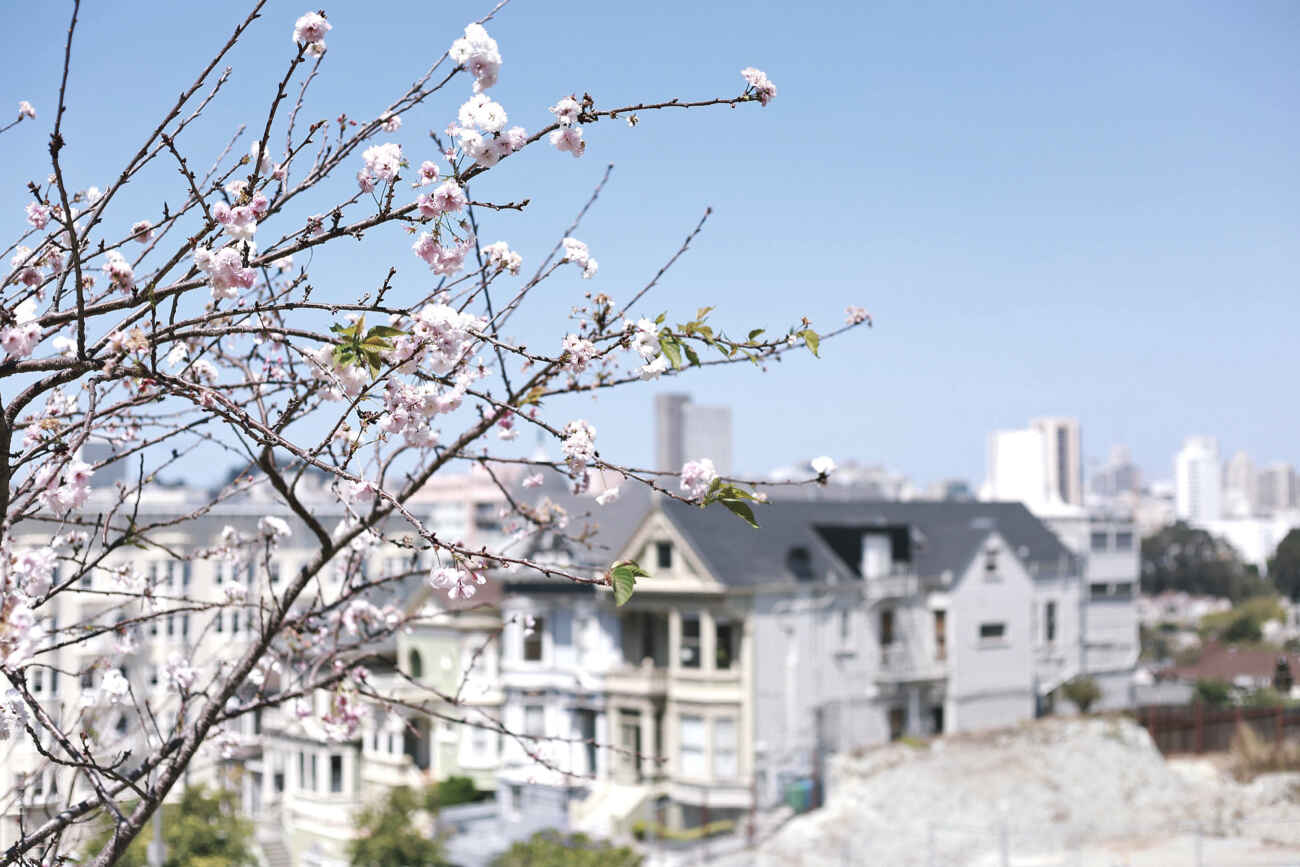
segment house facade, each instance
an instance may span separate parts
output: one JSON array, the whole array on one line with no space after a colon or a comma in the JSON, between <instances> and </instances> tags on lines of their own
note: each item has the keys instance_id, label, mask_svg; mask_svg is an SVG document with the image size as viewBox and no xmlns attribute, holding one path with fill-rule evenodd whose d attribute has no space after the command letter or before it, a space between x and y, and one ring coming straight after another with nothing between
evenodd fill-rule
<instances>
[{"instance_id":1,"label":"house facade","mask_svg":"<svg viewBox=\"0 0 1300 867\"><path fill-rule=\"evenodd\" d=\"M1013 724L1050 710L1060 684L1082 673L1131 682L1137 642L1132 593L1111 592L1095 600L1087 582L1103 573L1019 504L943 502L778 502L758 509L762 529L755 531L724 510L658 500L607 511L606 541L617 536L604 563L633 559L649 572L627 604L617 609L608 591L569 584L507 581L503 589L502 683L506 727L532 736L503 749L498 789L509 819L524 829L565 824L601 835L626 830L638 821L680 830L745 817L781 803L790 782L820 777L827 755L907 736L920 737ZM1116 689L1109 700L1123 704L1123 691Z\"/></svg>"}]
</instances>

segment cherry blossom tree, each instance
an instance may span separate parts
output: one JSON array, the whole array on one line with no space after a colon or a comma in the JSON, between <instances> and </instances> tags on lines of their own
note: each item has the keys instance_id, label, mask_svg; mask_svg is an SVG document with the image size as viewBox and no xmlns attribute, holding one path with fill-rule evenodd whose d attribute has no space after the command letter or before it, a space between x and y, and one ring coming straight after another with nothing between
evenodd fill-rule
<instances>
[{"instance_id":1,"label":"cherry blossom tree","mask_svg":"<svg viewBox=\"0 0 1300 867\"><path fill-rule=\"evenodd\" d=\"M511 544L499 550L473 549L432 532L408 504L434 476L468 464L517 467L529 488L540 470L560 471L580 493L595 472L760 523L756 484L721 477L705 455L681 467L631 468L600 452L594 425L550 411L561 395L600 392L716 365L763 365L791 351L819 352L822 341L869 321L862 308L849 307L844 324L819 332L808 320L773 328L740 321L733 335L710 308L659 314L647 305L662 277L697 238L704 219L645 285L574 294L572 281L597 278L599 261L580 237L583 219L605 180L541 262L527 262L504 240L486 244L481 234L495 217L527 218L527 200L476 200L473 182L529 148L584 157L598 126L674 109L767 107L778 91L761 70L747 67L715 97L687 100L660 94L608 108L587 94L558 95L553 106L503 108L490 94L508 67L488 28L501 6L467 27L410 87L366 118L334 115L312 90L334 23L321 11L280 22L262 20L263 0L243 19L161 118L145 124L138 149L104 187L80 186L76 147L63 134L79 4L73 2L58 103L49 113L48 178L27 188L26 229L9 247L0 303L0 534L1 739L23 742L76 781L57 814L22 831L4 861L50 864L76 830L107 819L115 830L88 863L113 864L204 750L229 749L236 722L267 707L314 715L341 739L354 734L363 702L383 699L363 664L368 649L407 626L414 615L377 592L414 572L436 593L469 598L495 569L610 587L621 604L646 572L636 563L609 564L595 572L530 561L519 543L538 532L564 533L562 515L508 496ZM219 598L199 597L118 563L122 551L167 548L169 534L258 487L276 506L250 528L228 527L213 544L186 555L233 569L269 570L271 553L296 532L308 536L313 554L299 571L253 590L231 583ZM162 676L173 711L166 716L110 664L146 630L177 613L210 619L224 611L243 612L247 642L169 658ZM265 76L269 110L215 146L190 132L230 79L224 60L254 26L284 27L284 53L266 61L283 72ZM159 478L203 449L220 448L242 467L204 506L163 519L143 519L139 505L159 491ZM345 243L390 266L382 284L355 292L310 269L315 250ZM508 337L508 325L531 304L571 308L570 327L544 346L524 346ZM176 188L153 212L128 212L122 190L152 165L174 168ZM50 711L31 686L40 670L57 670L86 684L80 704L61 714ZM523 430L556 442L560 461L495 455ZM359 565L366 552L386 543L411 553L412 569L378 576ZM145 734L124 749L98 721L105 707L131 714ZM345 518L327 523L306 490L318 479ZM7 135L33 134L38 110L23 100ZM97 601L74 619L58 616L60 601L80 592ZM409 242L396 247L377 229L392 224L409 232ZM94 478L118 463L124 480L98 490ZM618 496L614 486L594 500L600 507ZM410 135L417 123L436 125L434 133Z\"/></svg>"}]
</instances>

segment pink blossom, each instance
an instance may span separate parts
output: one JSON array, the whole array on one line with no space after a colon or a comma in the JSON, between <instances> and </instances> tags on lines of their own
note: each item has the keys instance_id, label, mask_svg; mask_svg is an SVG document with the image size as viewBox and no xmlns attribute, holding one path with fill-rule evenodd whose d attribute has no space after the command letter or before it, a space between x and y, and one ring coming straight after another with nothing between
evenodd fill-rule
<instances>
[{"instance_id":1,"label":"pink blossom","mask_svg":"<svg viewBox=\"0 0 1300 867\"><path fill-rule=\"evenodd\" d=\"M34 201L27 204L25 209L27 222L32 226L38 230L44 230L48 222L50 216L51 210L49 206Z\"/></svg>"},{"instance_id":2,"label":"pink blossom","mask_svg":"<svg viewBox=\"0 0 1300 867\"><path fill-rule=\"evenodd\" d=\"M618 500L620 491L618 486L607 489L595 497L597 503L603 506Z\"/></svg>"},{"instance_id":3,"label":"pink blossom","mask_svg":"<svg viewBox=\"0 0 1300 867\"><path fill-rule=\"evenodd\" d=\"M318 12L308 12L301 16L295 23L293 34L293 41L300 45L309 45L323 42L326 33L332 29L332 25L327 21L324 15Z\"/></svg>"},{"instance_id":4,"label":"pink blossom","mask_svg":"<svg viewBox=\"0 0 1300 867\"><path fill-rule=\"evenodd\" d=\"M777 92L776 86L769 80L764 72L752 67L747 67L741 71L742 76L746 79L748 86L745 93L753 92L753 96L764 106L768 105L775 97Z\"/></svg>"},{"instance_id":5,"label":"pink blossom","mask_svg":"<svg viewBox=\"0 0 1300 867\"><path fill-rule=\"evenodd\" d=\"M37 117L36 111L30 102L23 100L19 102L19 116L34 119Z\"/></svg>"},{"instance_id":6,"label":"pink blossom","mask_svg":"<svg viewBox=\"0 0 1300 867\"><path fill-rule=\"evenodd\" d=\"M543 483L543 476L540 472L528 476L523 479L521 484L525 488L533 488L541 486Z\"/></svg>"},{"instance_id":7,"label":"pink blossom","mask_svg":"<svg viewBox=\"0 0 1300 867\"><path fill-rule=\"evenodd\" d=\"M551 143L557 150L571 152L576 159L584 154L586 144L582 139L582 128L576 125L553 130L550 134L549 139Z\"/></svg>"},{"instance_id":8,"label":"pink blossom","mask_svg":"<svg viewBox=\"0 0 1300 867\"><path fill-rule=\"evenodd\" d=\"M497 82L502 61L497 44L480 24L473 23L465 26L465 37L455 40L449 50L449 55L454 63L468 71L475 79L473 90L477 93L492 86Z\"/></svg>"},{"instance_id":9,"label":"pink blossom","mask_svg":"<svg viewBox=\"0 0 1300 867\"><path fill-rule=\"evenodd\" d=\"M178 653L174 653L169 656L165 666L165 677L169 685L178 692L183 692L189 689L197 677L198 672L185 657Z\"/></svg>"},{"instance_id":10,"label":"pink blossom","mask_svg":"<svg viewBox=\"0 0 1300 867\"><path fill-rule=\"evenodd\" d=\"M562 242L564 249L563 261L573 262L583 269L583 278L588 279L596 274L598 269L598 263L590 254L586 244L574 238L566 237Z\"/></svg>"},{"instance_id":11,"label":"pink blossom","mask_svg":"<svg viewBox=\"0 0 1300 867\"><path fill-rule=\"evenodd\" d=\"M369 147L362 154L366 173L379 181L387 181L393 179L400 170L403 158L400 144L390 142Z\"/></svg>"},{"instance_id":12,"label":"pink blossom","mask_svg":"<svg viewBox=\"0 0 1300 867\"><path fill-rule=\"evenodd\" d=\"M591 341L569 333L563 340L562 353L565 368L574 374L583 372L597 353L597 348Z\"/></svg>"},{"instance_id":13,"label":"pink blossom","mask_svg":"<svg viewBox=\"0 0 1300 867\"><path fill-rule=\"evenodd\" d=\"M859 306L850 305L846 309L846 324L855 325L870 320L870 316L865 309Z\"/></svg>"},{"instance_id":14,"label":"pink blossom","mask_svg":"<svg viewBox=\"0 0 1300 867\"><path fill-rule=\"evenodd\" d=\"M463 267L464 259L472 244L472 240L461 241L451 246L440 245L432 234L426 232L421 234L413 245L413 249L418 256L428 263L434 273L447 276L453 275Z\"/></svg>"},{"instance_id":15,"label":"pink blossom","mask_svg":"<svg viewBox=\"0 0 1300 867\"><path fill-rule=\"evenodd\" d=\"M564 97L552 106L548 110L555 115L558 123L566 127L576 124L582 107L573 95Z\"/></svg>"},{"instance_id":16,"label":"pink blossom","mask_svg":"<svg viewBox=\"0 0 1300 867\"><path fill-rule=\"evenodd\" d=\"M40 342L42 332L39 324L36 320L36 298L27 298L14 311L14 323L0 331L0 345L11 358L20 359L29 356Z\"/></svg>"},{"instance_id":17,"label":"pink blossom","mask_svg":"<svg viewBox=\"0 0 1300 867\"><path fill-rule=\"evenodd\" d=\"M420 183L423 185L435 182L439 176L439 168L436 163L427 160L422 162L419 171Z\"/></svg>"},{"instance_id":18,"label":"pink blossom","mask_svg":"<svg viewBox=\"0 0 1300 867\"><path fill-rule=\"evenodd\" d=\"M131 237L138 242L142 244L146 244L153 240L153 228L151 222L147 220L141 220L133 224L131 228Z\"/></svg>"},{"instance_id":19,"label":"pink blossom","mask_svg":"<svg viewBox=\"0 0 1300 867\"><path fill-rule=\"evenodd\" d=\"M382 126L383 130L390 133L395 133L402 127L402 119L400 115L392 114L383 119Z\"/></svg>"},{"instance_id":20,"label":"pink blossom","mask_svg":"<svg viewBox=\"0 0 1300 867\"><path fill-rule=\"evenodd\" d=\"M123 256L115 250L110 250L106 255L106 263L103 268L112 283L123 292L128 292L133 290L135 286L134 281L133 269Z\"/></svg>"},{"instance_id":21,"label":"pink blossom","mask_svg":"<svg viewBox=\"0 0 1300 867\"><path fill-rule=\"evenodd\" d=\"M523 261L521 256L510 249L505 241L500 241L483 247L481 252L489 264L499 269L508 271L512 274L518 274Z\"/></svg>"},{"instance_id":22,"label":"pink blossom","mask_svg":"<svg viewBox=\"0 0 1300 867\"><path fill-rule=\"evenodd\" d=\"M421 195L417 200L418 208L423 217L436 217L446 213L453 213L461 210L467 204L467 199L462 189L455 181L447 180L430 194Z\"/></svg>"},{"instance_id":23,"label":"pink blossom","mask_svg":"<svg viewBox=\"0 0 1300 867\"><path fill-rule=\"evenodd\" d=\"M690 499L697 499L705 495L713 481L718 477L716 470L712 461L706 457L695 461L687 461L681 469L680 488Z\"/></svg>"},{"instance_id":24,"label":"pink blossom","mask_svg":"<svg viewBox=\"0 0 1300 867\"><path fill-rule=\"evenodd\" d=\"M206 248L196 248L194 255L196 266L208 276L211 284L211 292L214 299L232 299L237 297L240 289L251 289L256 280L256 272L253 268L244 266L241 251L235 246L231 245L223 248L215 253Z\"/></svg>"}]
</instances>

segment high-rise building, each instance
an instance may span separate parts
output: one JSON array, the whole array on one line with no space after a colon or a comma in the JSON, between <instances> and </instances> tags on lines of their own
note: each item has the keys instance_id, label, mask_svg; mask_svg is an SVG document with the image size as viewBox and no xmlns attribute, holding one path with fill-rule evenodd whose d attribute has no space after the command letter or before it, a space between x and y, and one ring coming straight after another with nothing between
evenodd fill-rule
<instances>
[{"instance_id":1,"label":"high-rise building","mask_svg":"<svg viewBox=\"0 0 1300 867\"><path fill-rule=\"evenodd\" d=\"M1257 477L1256 498L1257 509L1262 513L1268 514L1295 509L1300 505L1300 492L1298 492L1297 475L1294 466L1283 462L1271 464L1260 472Z\"/></svg>"},{"instance_id":2,"label":"high-rise building","mask_svg":"<svg viewBox=\"0 0 1300 867\"><path fill-rule=\"evenodd\" d=\"M1182 448L1175 457L1175 512L1178 519L1199 522L1217 520L1221 515L1221 467L1218 443L1215 438L1206 436L1193 436L1186 439Z\"/></svg>"},{"instance_id":3,"label":"high-rise building","mask_svg":"<svg viewBox=\"0 0 1300 867\"><path fill-rule=\"evenodd\" d=\"M657 395L655 401L656 469L666 471L678 471L684 462L709 457L719 474L728 475L732 472L732 430L731 411L729 407L703 406L691 403L689 394L666 393Z\"/></svg>"},{"instance_id":4,"label":"high-rise building","mask_svg":"<svg viewBox=\"0 0 1300 867\"><path fill-rule=\"evenodd\" d=\"M1088 487L1091 494L1104 498L1114 497L1126 494L1136 494L1141 489L1141 475L1139 467L1133 461L1130 449L1122 445L1115 445L1111 449L1107 462L1101 467L1090 473Z\"/></svg>"},{"instance_id":5,"label":"high-rise building","mask_svg":"<svg viewBox=\"0 0 1300 867\"><path fill-rule=\"evenodd\" d=\"M1249 517L1255 513L1257 504L1257 476L1254 463L1246 452L1239 450L1224 464L1223 483L1222 509L1224 517Z\"/></svg>"},{"instance_id":6,"label":"high-rise building","mask_svg":"<svg viewBox=\"0 0 1300 867\"><path fill-rule=\"evenodd\" d=\"M989 436L988 479L984 493L987 499L1022 502L1031 508L1057 502L1078 505L1083 503L1082 469L1079 426L1077 420L1065 418L1039 418L1031 421L1029 427L1024 429L996 431Z\"/></svg>"}]
</instances>

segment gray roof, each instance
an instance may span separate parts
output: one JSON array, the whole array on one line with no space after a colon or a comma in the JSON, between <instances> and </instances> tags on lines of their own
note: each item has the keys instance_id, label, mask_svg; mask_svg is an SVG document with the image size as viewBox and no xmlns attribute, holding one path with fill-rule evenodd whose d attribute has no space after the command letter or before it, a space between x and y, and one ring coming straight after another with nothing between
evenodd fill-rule
<instances>
[{"instance_id":1,"label":"gray roof","mask_svg":"<svg viewBox=\"0 0 1300 867\"><path fill-rule=\"evenodd\" d=\"M1035 564L1040 573L1055 573L1073 557L1054 533L1019 503L860 501L856 502L788 501L757 505L754 510L761 529L755 530L719 505L704 509L670 500L658 505L703 559L713 575L731 587L796 582L790 556L792 549L806 550L809 576L824 581L830 572L838 579L860 578L858 554L863 533L873 529L892 528L906 536L915 570L924 577L938 577L948 570L957 576L966 568L984 540L996 530L1024 563Z\"/></svg>"}]
</instances>

